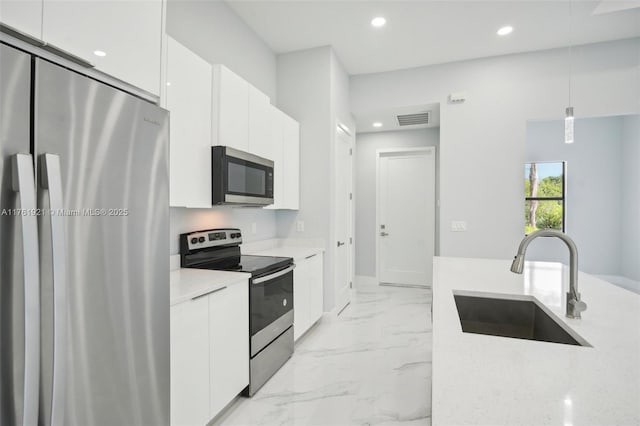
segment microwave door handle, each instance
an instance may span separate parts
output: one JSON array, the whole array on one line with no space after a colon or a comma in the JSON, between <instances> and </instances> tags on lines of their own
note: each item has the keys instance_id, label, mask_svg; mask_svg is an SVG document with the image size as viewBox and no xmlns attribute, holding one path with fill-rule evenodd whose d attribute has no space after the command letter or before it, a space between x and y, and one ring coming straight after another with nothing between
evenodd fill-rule
<instances>
[{"instance_id":1,"label":"microwave door handle","mask_svg":"<svg viewBox=\"0 0 640 426\"><path fill-rule=\"evenodd\" d=\"M66 247L64 223L64 216L55 213L63 210L63 197L60 159L58 155L50 154L42 154L39 159L40 171L40 186L47 191L49 204L52 214L49 214L51 229L51 245L53 292L53 362L50 412L44 414L44 425L58 426L63 424L65 403L67 330L66 324L67 304L67 288Z\"/></svg>"},{"instance_id":2,"label":"microwave door handle","mask_svg":"<svg viewBox=\"0 0 640 426\"><path fill-rule=\"evenodd\" d=\"M281 276L286 274L294 270L295 268L295 264L287 268L266 276L265 276L255 279L252 280L252 284L260 284L262 283Z\"/></svg>"},{"instance_id":3,"label":"microwave door handle","mask_svg":"<svg viewBox=\"0 0 640 426\"><path fill-rule=\"evenodd\" d=\"M39 255L36 209L36 198L33 163L32 155L27 154L18 154L12 157L12 188L18 195L22 226L21 230L24 286L24 367L23 408L22 426L35 426L38 422L39 399L40 335Z\"/></svg>"}]
</instances>

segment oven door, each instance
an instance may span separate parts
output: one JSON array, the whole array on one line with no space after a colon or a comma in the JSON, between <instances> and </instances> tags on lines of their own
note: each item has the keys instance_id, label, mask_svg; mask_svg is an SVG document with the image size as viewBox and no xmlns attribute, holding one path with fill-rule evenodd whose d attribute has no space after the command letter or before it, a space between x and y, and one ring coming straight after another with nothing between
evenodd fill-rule
<instances>
[{"instance_id":1,"label":"oven door","mask_svg":"<svg viewBox=\"0 0 640 426\"><path fill-rule=\"evenodd\" d=\"M269 205L273 203L274 162L270 160L245 152L226 147L213 147L213 162L212 166L214 198L213 204ZM216 198L216 188L221 189Z\"/></svg>"},{"instance_id":2,"label":"oven door","mask_svg":"<svg viewBox=\"0 0 640 426\"><path fill-rule=\"evenodd\" d=\"M293 325L293 270L296 265L292 265L263 277L252 278L250 288L250 314L251 356L254 356L281 334Z\"/></svg>"}]
</instances>

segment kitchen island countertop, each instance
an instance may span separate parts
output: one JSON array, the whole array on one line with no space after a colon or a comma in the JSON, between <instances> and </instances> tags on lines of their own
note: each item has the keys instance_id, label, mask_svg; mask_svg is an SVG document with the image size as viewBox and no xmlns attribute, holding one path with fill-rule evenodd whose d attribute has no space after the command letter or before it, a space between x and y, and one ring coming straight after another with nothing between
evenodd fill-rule
<instances>
[{"instance_id":1,"label":"kitchen island countertop","mask_svg":"<svg viewBox=\"0 0 640 426\"><path fill-rule=\"evenodd\" d=\"M436 257L434 261L432 425L441 425L573 425L640 425L640 296L584 273L579 273L579 290L588 307L580 319L565 318L565 295L568 289L568 268L558 263L526 262L524 275L512 274L509 269L511 261ZM585 347L467 333L462 331L453 295L453 290L461 290L534 296L551 310L558 318L590 343L594 347Z\"/></svg>"}]
</instances>

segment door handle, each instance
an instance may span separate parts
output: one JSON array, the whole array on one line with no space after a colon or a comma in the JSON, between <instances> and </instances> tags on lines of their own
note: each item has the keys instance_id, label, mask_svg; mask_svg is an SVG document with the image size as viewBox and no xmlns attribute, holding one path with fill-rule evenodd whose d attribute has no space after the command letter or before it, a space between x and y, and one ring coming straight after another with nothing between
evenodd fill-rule
<instances>
[{"instance_id":1,"label":"door handle","mask_svg":"<svg viewBox=\"0 0 640 426\"><path fill-rule=\"evenodd\" d=\"M67 336L66 318L67 308L67 290L66 247L64 223L64 218L60 213L64 206L63 199L61 169L59 156L52 154L42 154L39 158L39 170L40 186L47 191L50 211L49 217L51 228L51 243L53 294L53 361L51 399L50 412L43 413L45 420L43 424L57 426L63 424L64 416L66 377L66 358Z\"/></svg>"},{"instance_id":2,"label":"door handle","mask_svg":"<svg viewBox=\"0 0 640 426\"><path fill-rule=\"evenodd\" d=\"M337 247L341 247L342 246L346 244L343 242L338 241L337 243Z\"/></svg>"},{"instance_id":3,"label":"door handle","mask_svg":"<svg viewBox=\"0 0 640 426\"><path fill-rule=\"evenodd\" d=\"M384 237L389 235L388 233L383 231L384 232L380 232L380 236Z\"/></svg>"},{"instance_id":4,"label":"door handle","mask_svg":"<svg viewBox=\"0 0 640 426\"><path fill-rule=\"evenodd\" d=\"M40 329L39 256L36 208L36 198L33 161L32 156L28 154L18 154L12 157L12 188L18 195L20 205L22 226L21 232L23 256L24 298L24 366L23 409L22 425L27 426L38 424L39 396L40 357Z\"/></svg>"}]
</instances>

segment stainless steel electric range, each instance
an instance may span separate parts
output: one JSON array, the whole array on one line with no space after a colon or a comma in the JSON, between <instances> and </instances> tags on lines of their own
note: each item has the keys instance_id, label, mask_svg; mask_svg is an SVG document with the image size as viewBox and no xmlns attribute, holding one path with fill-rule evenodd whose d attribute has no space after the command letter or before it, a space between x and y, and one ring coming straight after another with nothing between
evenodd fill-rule
<instances>
[{"instance_id":1,"label":"stainless steel electric range","mask_svg":"<svg viewBox=\"0 0 640 426\"><path fill-rule=\"evenodd\" d=\"M266 383L271 376L292 356L294 348L293 319L293 270L295 266L292 258L249 255L242 255L240 249L242 237L240 229L213 229L181 234L180 239L181 267L188 268L233 271L252 273L249 285L250 363L250 383L245 393L251 396Z\"/></svg>"}]
</instances>

